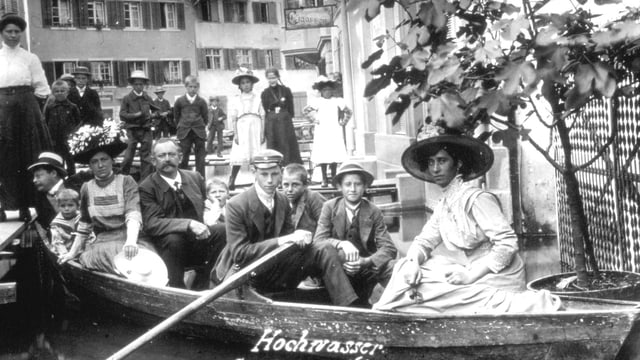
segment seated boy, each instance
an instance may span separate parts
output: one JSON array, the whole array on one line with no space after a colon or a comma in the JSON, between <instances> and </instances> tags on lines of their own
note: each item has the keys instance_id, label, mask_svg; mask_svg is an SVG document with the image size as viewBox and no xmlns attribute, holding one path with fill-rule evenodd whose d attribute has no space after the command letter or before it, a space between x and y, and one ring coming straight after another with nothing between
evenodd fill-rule
<instances>
[{"instance_id":1,"label":"seated boy","mask_svg":"<svg viewBox=\"0 0 640 360\"><path fill-rule=\"evenodd\" d=\"M218 179L213 179L209 181L208 180L206 189L207 193L207 198L205 201L204 216L204 222L207 226L211 226L225 222L226 203L229 198L229 190L226 183Z\"/></svg>"},{"instance_id":2,"label":"seated boy","mask_svg":"<svg viewBox=\"0 0 640 360\"><path fill-rule=\"evenodd\" d=\"M57 193L55 198L59 209L59 212L50 224L52 239L51 243L53 250L58 256L66 254L73 243L75 235L80 218L80 214L79 210L80 200L79 194L75 190L69 189L62 189Z\"/></svg>"},{"instance_id":3,"label":"seated boy","mask_svg":"<svg viewBox=\"0 0 640 360\"><path fill-rule=\"evenodd\" d=\"M369 305L368 300L376 284L381 283L384 287L390 278L393 268L392 260L396 257L397 251L391 239L384 222L382 213L374 204L363 198L366 189L373 181L373 176L354 161L342 164L333 180L334 186L342 193L342 197L337 197L326 202L323 206L314 238L314 242L328 241L338 250L343 262L343 268L359 298L361 305Z\"/></svg>"}]
</instances>

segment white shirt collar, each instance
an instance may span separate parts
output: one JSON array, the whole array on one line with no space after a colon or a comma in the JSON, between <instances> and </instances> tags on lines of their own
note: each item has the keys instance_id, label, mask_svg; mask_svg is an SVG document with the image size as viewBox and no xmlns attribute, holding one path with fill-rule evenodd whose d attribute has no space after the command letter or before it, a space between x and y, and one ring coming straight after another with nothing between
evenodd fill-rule
<instances>
[{"instance_id":1,"label":"white shirt collar","mask_svg":"<svg viewBox=\"0 0 640 360\"><path fill-rule=\"evenodd\" d=\"M132 90L132 91L134 94L135 95L139 97L139 96L143 96L144 92L145 91L143 91L139 93L135 92L137 91Z\"/></svg>"},{"instance_id":2,"label":"white shirt collar","mask_svg":"<svg viewBox=\"0 0 640 360\"><path fill-rule=\"evenodd\" d=\"M61 178L48 192L49 195L51 196L55 196L60 189L60 188L63 184L63 180Z\"/></svg>"},{"instance_id":3,"label":"white shirt collar","mask_svg":"<svg viewBox=\"0 0 640 360\"><path fill-rule=\"evenodd\" d=\"M355 205L350 205L345 199L345 208L350 222L354 221L353 220L353 217L356 216L362 203L362 201Z\"/></svg>"},{"instance_id":4,"label":"white shirt collar","mask_svg":"<svg viewBox=\"0 0 640 360\"><path fill-rule=\"evenodd\" d=\"M176 182L182 185L182 181L181 176L179 171L178 171L176 176L175 179L173 179L160 175L162 179L166 181L170 187L174 190L177 190L175 184Z\"/></svg>"},{"instance_id":5,"label":"white shirt collar","mask_svg":"<svg viewBox=\"0 0 640 360\"><path fill-rule=\"evenodd\" d=\"M256 184L255 186L258 197L262 204L263 203L271 212L273 211L274 203L274 198L275 194L271 195L267 194L260 186L260 185Z\"/></svg>"},{"instance_id":6,"label":"white shirt collar","mask_svg":"<svg viewBox=\"0 0 640 360\"><path fill-rule=\"evenodd\" d=\"M196 95L192 97L188 94L185 94L187 98L190 103L193 103L197 97L197 93Z\"/></svg>"}]
</instances>

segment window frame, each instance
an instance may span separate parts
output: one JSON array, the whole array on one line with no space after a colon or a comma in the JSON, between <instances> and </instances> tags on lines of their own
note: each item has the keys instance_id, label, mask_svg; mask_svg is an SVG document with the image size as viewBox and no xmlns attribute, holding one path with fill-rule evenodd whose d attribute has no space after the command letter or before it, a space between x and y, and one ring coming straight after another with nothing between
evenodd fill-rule
<instances>
[{"instance_id":1,"label":"window frame","mask_svg":"<svg viewBox=\"0 0 640 360\"><path fill-rule=\"evenodd\" d=\"M183 80L182 67L182 60L178 59L163 59L159 60L163 63L163 75L165 80L165 84L173 85L177 85L182 84ZM174 62L177 66L177 76L174 78L171 77L172 71L171 67ZM164 75L168 74L168 76L164 76Z\"/></svg>"},{"instance_id":2,"label":"window frame","mask_svg":"<svg viewBox=\"0 0 640 360\"><path fill-rule=\"evenodd\" d=\"M130 1L132 2L123 2L123 24L125 29L131 29L140 30L144 29L143 12L143 8L141 2L136 2ZM131 6L135 6L137 10L137 18L138 26L134 26L133 21L132 10ZM129 25L126 23L129 22Z\"/></svg>"},{"instance_id":3,"label":"window frame","mask_svg":"<svg viewBox=\"0 0 640 360\"><path fill-rule=\"evenodd\" d=\"M104 81L103 76L102 65L107 65L108 73L108 77L110 78L109 83L102 83L102 86L111 86L109 87L115 86L114 69L114 65L112 60L91 59L89 62L89 66L91 71L92 77L92 83L98 83ZM100 65L100 68L96 70L96 65Z\"/></svg>"},{"instance_id":4,"label":"window frame","mask_svg":"<svg viewBox=\"0 0 640 360\"><path fill-rule=\"evenodd\" d=\"M178 30L178 7L177 3L169 2L160 3L161 15L161 28L165 29ZM169 8L173 8L173 17L170 16ZM173 25L170 25L171 20L173 23Z\"/></svg>"},{"instance_id":5,"label":"window frame","mask_svg":"<svg viewBox=\"0 0 640 360\"><path fill-rule=\"evenodd\" d=\"M51 27L60 27L64 28L69 27L74 27L74 17L73 0L51 0ZM66 14L67 18L66 23L61 23L61 13L60 15L61 2L67 5Z\"/></svg>"},{"instance_id":6,"label":"window frame","mask_svg":"<svg viewBox=\"0 0 640 360\"><path fill-rule=\"evenodd\" d=\"M253 49L247 48L242 48L240 49L235 49L236 64L241 67L246 67L250 69L253 69L255 64L253 62ZM249 60L244 62L240 60Z\"/></svg>"},{"instance_id":7,"label":"window frame","mask_svg":"<svg viewBox=\"0 0 640 360\"><path fill-rule=\"evenodd\" d=\"M90 27L94 27L99 28L108 27L108 13L106 1L102 0L93 0L87 2L87 25ZM97 10L95 6L99 4L102 6L102 10ZM95 16L101 12L102 21L98 16ZM96 23L100 20L100 24Z\"/></svg>"},{"instance_id":8,"label":"window frame","mask_svg":"<svg viewBox=\"0 0 640 360\"><path fill-rule=\"evenodd\" d=\"M225 65L224 61L223 50L222 48L205 48L204 51L205 70L223 70ZM218 58L218 67L215 66L216 60ZM217 54L212 53L217 51Z\"/></svg>"},{"instance_id":9,"label":"window frame","mask_svg":"<svg viewBox=\"0 0 640 360\"><path fill-rule=\"evenodd\" d=\"M248 23L248 16L247 12L248 8L248 2L245 0L223 0L223 16L224 22L235 23ZM228 7L231 6L232 8L231 10L232 14L228 17ZM239 10L242 9L242 11Z\"/></svg>"}]
</instances>

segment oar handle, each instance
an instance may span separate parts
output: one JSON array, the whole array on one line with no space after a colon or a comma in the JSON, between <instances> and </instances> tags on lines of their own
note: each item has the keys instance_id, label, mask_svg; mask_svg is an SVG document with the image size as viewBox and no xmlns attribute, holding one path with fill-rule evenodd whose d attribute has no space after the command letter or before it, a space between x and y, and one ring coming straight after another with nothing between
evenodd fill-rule
<instances>
[{"instance_id":1,"label":"oar handle","mask_svg":"<svg viewBox=\"0 0 640 360\"><path fill-rule=\"evenodd\" d=\"M224 281L213 289L207 291L201 296L130 343L126 346L108 358L107 360L118 360L123 359L158 335L196 311L210 302L241 285L251 278L254 273L272 264L285 255L296 246L294 243L286 243L237 272Z\"/></svg>"}]
</instances>

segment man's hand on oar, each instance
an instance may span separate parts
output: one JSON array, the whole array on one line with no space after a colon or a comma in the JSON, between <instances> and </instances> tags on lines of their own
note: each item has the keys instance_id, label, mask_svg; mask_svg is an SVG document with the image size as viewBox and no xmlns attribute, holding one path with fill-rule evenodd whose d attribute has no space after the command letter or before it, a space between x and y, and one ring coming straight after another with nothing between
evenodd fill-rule
<instances>
[{"instance_id":1,"label":"man's hand on oar","mask_svg":"<svg viewBox=\"0 0 640 360\"><path fill-rule=\"evenodd\" d=\"M294 233L284 236L278 238L278 245L281 246L285 244L290 243L296 244L299 248L303 248L312 243L313 237L311 232L304 230L298 229Z\"/></svg>"}]
</instances>

